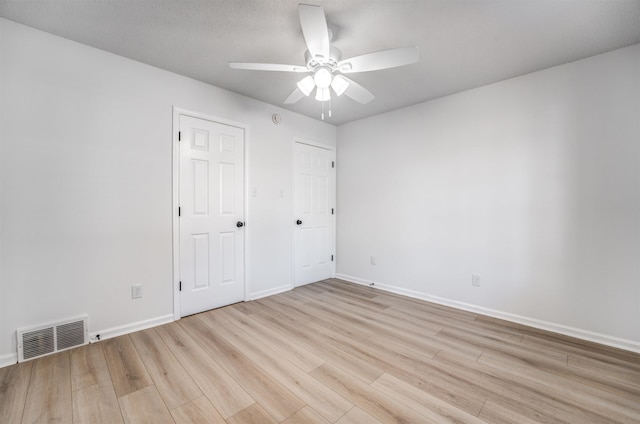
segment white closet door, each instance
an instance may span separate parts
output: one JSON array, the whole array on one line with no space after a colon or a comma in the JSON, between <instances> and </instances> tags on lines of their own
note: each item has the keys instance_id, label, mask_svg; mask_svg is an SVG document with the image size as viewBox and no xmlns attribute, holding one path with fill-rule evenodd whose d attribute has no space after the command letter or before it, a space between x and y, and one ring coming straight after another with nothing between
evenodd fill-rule
<instances>
[{"instance_id":1,"label":"white closet door","mask_svg":"<svg viewBox=\"0 0 640 424\"><path fill-rule=\"evenodd\" d=\"M179 174L180 184L180 251L181 315L185 316L244 300L244 129L184 115L180 115L180 146Z\"/></svg>"},{"instance_id":2,"label":"white closet door","mask_svg":"<svg viewBox=\"0 0 640 424\"><path fill-rule=\"evenodd\" d=\"M296 142L294 147L294 277L296 286L302 285L333 277L335 272L334 261L334 250L335 170L333 166L335 158L333 150Z\"/></svg>"}]
</instances>

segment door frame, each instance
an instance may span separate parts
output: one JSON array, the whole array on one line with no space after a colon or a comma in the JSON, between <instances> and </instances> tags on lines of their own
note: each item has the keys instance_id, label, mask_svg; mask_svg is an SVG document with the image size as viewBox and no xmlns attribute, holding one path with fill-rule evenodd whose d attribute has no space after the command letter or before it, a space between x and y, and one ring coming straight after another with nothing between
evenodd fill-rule
<instances>
[{"instance_id":1,"label":"door frame","mask_svg":"<svg viewBox=\"0 0 640 424\"><path fill-rule=\"evenodd\" d=\"M338 208L337 207L337 171L336 146L323 143L312 140L294 137L291 146L292 157L291 166L291 173L292 177L291 182L291 217L290 221L292 226L291 237L291 244L292 248L291 255L291 289L297 288L295 277L296 255L295 235L294 232L295 208L296 195L295 190L295 149L296 143L308 145L313 147L320 148L331 151L333 155L333 160L335 163L333 181L333 192L332 201L334 206L335 212L332 219L332 229L331 233L333 241L332 249L334 253L334 260L332 264L331 278L335 278L337 261L337 241L336 237Z\"/></svg>"},{"instance_id":2,"label":"door frame","mask_svg":"<svg viewBox=\"0 0 640 424\"><path fill-rule=\"evenodd\" d=\"M178 212L180 195L179 172L180 150L178 136L180 125L180 116L183 115L243 129L244 133L244 159L243 212L245 222L251 222L248 213L248 174L249 152L249 128L247 124L212 115L193 111L173 106L172 137L172 264L173 276L172 280L173 294L173 316L175 322L181 318L181 309L179 284L180 280L180 229ZM243 230L244 246L243 253L244 259L243 263L244 273L244 301L248 299L249 290L246 259L246 255L249 236L246 225Z\"/></svg>"}]
</instances>

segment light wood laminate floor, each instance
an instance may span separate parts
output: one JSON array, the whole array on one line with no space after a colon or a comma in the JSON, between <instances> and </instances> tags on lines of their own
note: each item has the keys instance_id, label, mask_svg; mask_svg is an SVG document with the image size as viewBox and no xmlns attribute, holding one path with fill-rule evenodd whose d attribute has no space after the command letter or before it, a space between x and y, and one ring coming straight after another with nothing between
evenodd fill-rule
<instances>
[{"instance_id":1,"label":"light wood laminate floor","mask_svg":"<svg viewBox=\"0 0 640 424\"><path fill-rule=\"evenodd\" d=\"M574 339L337 280L327 280L253 302L242 303L188 317L176 322L0 369L0 423L231 423L300 423L379 424L384 423L640 423L640 355Z\"/></svg>"}]
</instances>

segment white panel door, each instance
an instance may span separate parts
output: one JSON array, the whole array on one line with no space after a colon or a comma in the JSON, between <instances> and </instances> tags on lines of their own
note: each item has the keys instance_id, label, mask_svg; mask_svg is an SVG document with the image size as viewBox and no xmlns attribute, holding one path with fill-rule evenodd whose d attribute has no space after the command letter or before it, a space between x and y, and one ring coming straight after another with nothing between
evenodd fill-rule
<instances>
[{"instance_id":1,"label":"white panel door","mask_svg":"<svg viewBox=\"0 0 640 424\"><path fill-rule=\"evenodd\" d=\"M179 203L180 207L179 229L180 275L181 288L180 299L180 315L185 316L244 300L244 129L184 115L180 115Z\"/></svg>"},{"instance_id":2,"label":"white panel door","mask_svg":"<svg viewBox=\"0 0 640 424\"><path fill-rule=\"evenodd\" d=\"M301 143L295 141L294 146L294 272L295 287L333 277L334 273L334 224L335 184L334 151Z\"/></svg>"}]
</instances>

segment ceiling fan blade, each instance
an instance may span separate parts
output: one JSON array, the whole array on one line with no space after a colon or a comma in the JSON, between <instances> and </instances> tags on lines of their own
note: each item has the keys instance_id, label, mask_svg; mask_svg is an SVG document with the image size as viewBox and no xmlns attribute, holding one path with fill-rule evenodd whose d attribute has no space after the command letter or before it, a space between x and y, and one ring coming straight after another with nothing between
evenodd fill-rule
<instances>
[{"instance_id":1,"label":"ceiling fan blade","mask_svg":"<svg viewBox=\"0 0 640 424\"><path fill-rule=\"evenodd\" d=\"M375 97L371 92L359 84L352 80L343 76L343 77L349 84L345 91L344 90L344 94L354 100L362 104L370 103Z\"/></svg>"},{"instance_id":2,"label":"ceiling fan blade","mask_svg":"<svg viewBox=\"0 0 640 424\"><path fill-rule=\"evenodd\" d=\"M302 31L309 51L312 56L321 56L325 59L328 59L330 55L330 45L329 34L324 9L320 6L301 4L299 6L299 13Z\"/></svg>"},{"instance_id":3,"label":"ceiling fan blade","mask_svg":"<svg viewBox=\"0 0 640 424\"><path fill-rule=\"evenodd\" d=\"M229 62L230 68L235 69L247 70L270 71L293 72L309 72L308 68L304 66L281 64L259 63L251 63Z\"/></svg>"},{"instance_id":4,"label":"ceiling fan blade","mask_svg":"<svg viewBox=\"0 0 640 424\"><path fill-rule=\"evenodd\" d=\"M293 104L297 102L304 97L305 97L304 93L298 88L296 88L289 96L286 100L285 98L284 104Z\"/></svg>"},{"instance_id":5,"label":"ceiling fan blade","mask_svg":"<svg viewBox=\"0 0 640 424\"><path fill-rule=\"evenodd\" d=\"M404 66L418 62L419 56L417 47L405 47L375 52L346 59L338 63L338 70L343 73L365 72Z\"/></svg>"}]
</instances>

